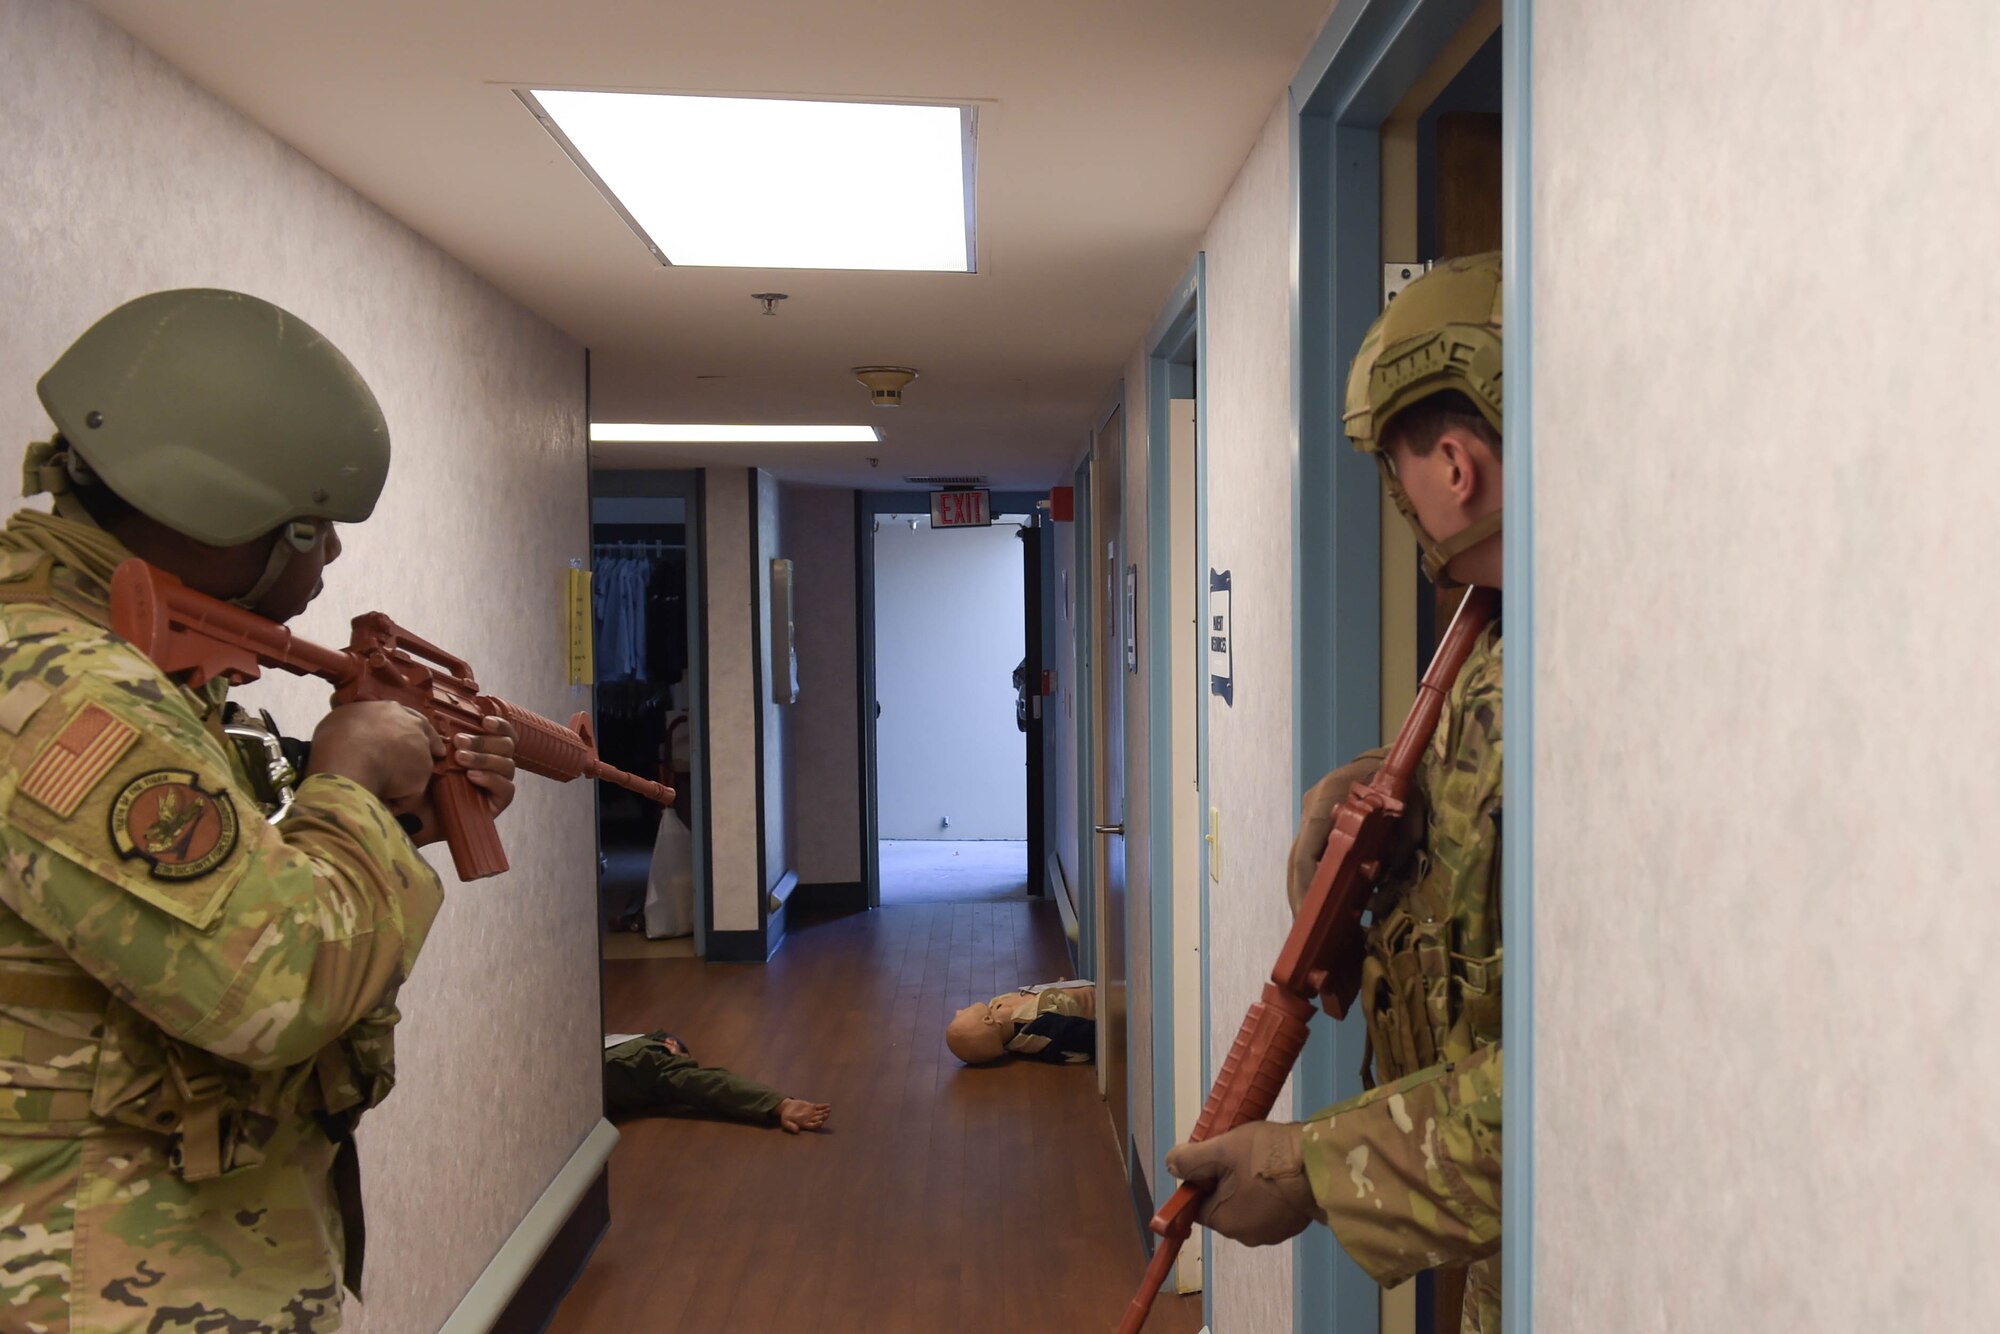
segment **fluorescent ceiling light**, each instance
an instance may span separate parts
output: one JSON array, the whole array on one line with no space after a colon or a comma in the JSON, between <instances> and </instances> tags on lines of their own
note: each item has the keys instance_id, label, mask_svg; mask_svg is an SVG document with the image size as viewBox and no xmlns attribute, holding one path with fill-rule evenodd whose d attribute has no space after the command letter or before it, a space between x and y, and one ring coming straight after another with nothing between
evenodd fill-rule
<instances>
[{"instance_id":1,"label":"fluorescent ceiling light","mask_svg":"<svg viewBox=\"0 0 2000 1334\"><path fill-rule=\"evenodd\" d=\"M770 268L972 271L972 111L968 107L551 90L535 90L521 97L661 259L673 265Z\"/></svg>"},{"instance_id":2,"label":"fluorescent ceiling light","mask_svg":"<svg viewBox=\"0 0 2000 1334\"><path fill-rule=\"evenodd\" d=\"M880 441L879 431L871 426L836 425L673 424L626 423L592 423L590 430L591 441L600 443L831 443Z\"/></svg>"}]
</instances>

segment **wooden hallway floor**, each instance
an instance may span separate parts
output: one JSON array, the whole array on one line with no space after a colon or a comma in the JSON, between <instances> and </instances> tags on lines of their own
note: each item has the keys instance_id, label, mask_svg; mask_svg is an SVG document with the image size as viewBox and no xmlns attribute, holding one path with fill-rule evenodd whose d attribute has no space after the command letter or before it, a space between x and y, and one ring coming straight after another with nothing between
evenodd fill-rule
<instances>
[{"instance_id":1,"label":"wooden hallway floor","mask_svg":"<svg viewBox=\"0 0 2000 1334\"><path fill-rule=\"evenodd\" d=\"M814 1136L692 1119L627 1121L610 1162L612 1225L549 1329L555 1334L1109 1334L1124 1311L1146 1261L1107 1113L1092 1068L1022 1063L965 1069L943 1048L942 1029L954 1009L1018 985L1060 978L1068 969L1055 907L1046 900L898 906L795 926L776 958L762 967L670 959L606 962L606 1023L611 1031L674 1030L704 1064L725 1066L797 1096L833 1103L828 1131ZM1199 1298L1161 1297L1146 1334L1194 1334L1201 1326Z\"/></svg>"}]
</instances>

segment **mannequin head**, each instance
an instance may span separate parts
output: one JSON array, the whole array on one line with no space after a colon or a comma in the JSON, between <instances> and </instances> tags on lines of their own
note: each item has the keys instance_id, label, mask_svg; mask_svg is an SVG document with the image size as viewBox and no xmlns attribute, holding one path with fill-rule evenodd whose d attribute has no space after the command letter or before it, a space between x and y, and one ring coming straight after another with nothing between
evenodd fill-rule
<instances>
[{"instance_id":1,"label":"mannequin head","mask_svg":"<svg viewBox=\"0 0 2000 1334\"><path fill-rule=\"evenodd\" d=\"M1005 1054L1007 1041L1013 1036L1014 1015L1023 998L1019 992L996 997L990 1002L968 1006L958 1011L946 1029L946 1044L953 1055L967 1064L981 1064L997 1060Z\"/></svg>"}]
</instances>

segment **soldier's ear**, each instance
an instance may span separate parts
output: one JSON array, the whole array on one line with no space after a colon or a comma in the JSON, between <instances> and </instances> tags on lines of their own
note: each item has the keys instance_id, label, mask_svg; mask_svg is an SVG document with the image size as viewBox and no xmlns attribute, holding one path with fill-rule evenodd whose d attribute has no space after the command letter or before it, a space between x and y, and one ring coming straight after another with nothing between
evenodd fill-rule
<instances>
[{"instance_id":1,"label":"soldier's ear","mask_svg":"<svg viewBox=\"0 0 2000 1334\"><path fill-rule=\"evenodd\" d=\"M1479 496L1484 486L1497 484L1497 459L1472 432L1454 426L1442 433L1430 457L1444 465L1441 480L1453 500L1460 505L1469 505ZM1493 477L1489 479L1486 475L1489 459L1495 465Z\"/></svg>"}]
</instances>

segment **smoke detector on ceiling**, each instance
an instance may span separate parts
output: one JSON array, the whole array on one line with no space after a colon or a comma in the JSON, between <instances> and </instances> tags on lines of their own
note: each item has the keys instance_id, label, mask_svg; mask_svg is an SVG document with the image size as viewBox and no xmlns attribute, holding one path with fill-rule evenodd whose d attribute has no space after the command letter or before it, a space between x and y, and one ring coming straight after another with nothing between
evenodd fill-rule
<instances>
[{"instance_id":1,"label":"smoke detector on ceiling","mask_svg":"<svg viewBox=\"0 0 2000 1334\"><path fill-rule=\"evenodd\" d=\"M866 366L853 368L854 377L870 390L871 401L876 407L893 408L902 405L902 389L919 376L914 368L887 366Z\"/></svg>"}]
</instances>

